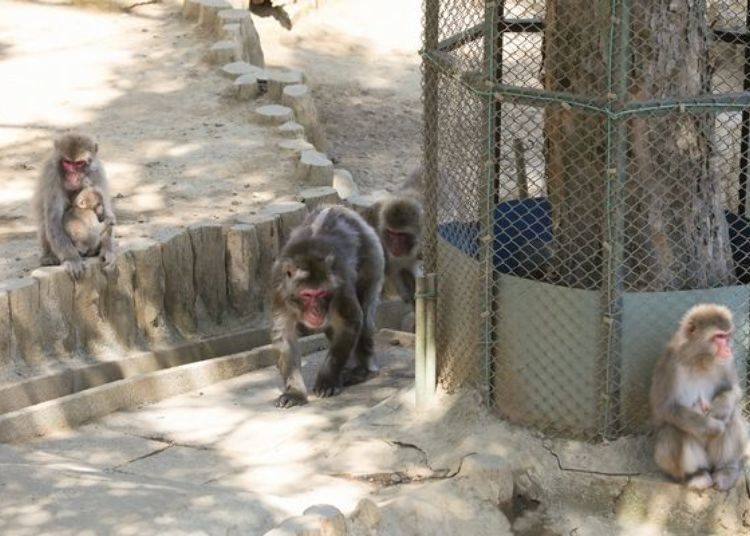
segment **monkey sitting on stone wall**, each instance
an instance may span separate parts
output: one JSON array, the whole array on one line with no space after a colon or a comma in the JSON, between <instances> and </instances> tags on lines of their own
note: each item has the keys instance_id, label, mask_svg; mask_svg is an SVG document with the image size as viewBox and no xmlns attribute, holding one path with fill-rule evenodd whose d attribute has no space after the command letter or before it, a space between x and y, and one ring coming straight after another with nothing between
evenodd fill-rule
<instances>
[{"instance_id":1,"label":"monkey sitting on stone wall","mask_svg":"<svg viewBox=\"0 0 750 536\"><path fill-rule=\"evenodd\" d=\"M106 175L97 154L98 146L90 137L75 133L67 133L55 140L53 152L45 164L37 182L32 206L37 219L39 237L42 253L40 261L42 265L62 264L75 279L81 277L84 271L83 261L78 250L64 228L63 219L75 196L85 187L94 187L101 195L103 222L106 227L111 227L117 223L112 208ZM115 261L115 246L112 232L102 240L100 253L106 268L111 268Z\"/></svg>"}]
</instances>

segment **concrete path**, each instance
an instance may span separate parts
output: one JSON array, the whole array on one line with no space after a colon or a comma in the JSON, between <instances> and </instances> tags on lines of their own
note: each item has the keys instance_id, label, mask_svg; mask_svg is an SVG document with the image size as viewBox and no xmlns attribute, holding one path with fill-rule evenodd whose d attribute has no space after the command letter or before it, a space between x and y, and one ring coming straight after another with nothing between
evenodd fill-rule
<instances>
[{"instance_id":1,"label":"concrete path","mask_svg":"<svg viewBox=\"0 0 750 536\"><path fill-rule=\"evenodd\" d=\"M738 535L750 533L750 476L745 476L731 492L689 492L682 486L666 481L653 467L648 437L630 438L595 445L548 438L504 422L488 412L477 392L469 390L439 397L434 407L417 412L414 407L412 349L392 345L383 331L377 349L383 367L380 376L328 400L312 399L308 406L282 411L273 406L278 380L274 366L132 411L115 413L68 434L19 445L0 445L0 534L14 536L85 534L145 535L224 534L261 535L281 524L273 534L351 536L482 536L574 534L584 536ZM309 507L323 503L335 506L346 515L346 530L332 532L308 531L311 516L301 516ZM309 385L324 355L320 352L309 357L304 370Z\"/></svg>"},{"instance_id":2,"label":"concrete path","mask_svg":"<svg viewBox=\"0 0 750 536\"><path fill-rule=\"evenodd\" d=\"M311 504L329 503L349 513L360 499L375 489L373 483L347 475L345 467L358 465L343 454L329 455L337 441L343 424L413 383L413 351L381 341L377 350L383 369L376 379L344 391L340 396L324 400L313 399L307 406L281 411L272 404L278 393L276 368L271 367L133 411L119 412L67 434L20 445L0 445L0 531L3 535L82 534L262 534L290 515L298 515ZM325 352L311 355L305 366L306 381L310 384Z\"/></svg>"}]
</instances>

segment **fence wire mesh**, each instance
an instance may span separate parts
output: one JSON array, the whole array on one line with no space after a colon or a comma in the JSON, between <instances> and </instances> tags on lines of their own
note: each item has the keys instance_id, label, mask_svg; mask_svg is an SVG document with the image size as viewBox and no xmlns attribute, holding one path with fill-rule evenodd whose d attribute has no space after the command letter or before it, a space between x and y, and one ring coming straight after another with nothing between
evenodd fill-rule
<instances>
[{"instance_id":1,"label":"fence wire mesh","mask_svg":"<svg viewBox=\"0 0 750 536\"><path fill-rule=\"evenodd\" d=\"M737 328L734 345L743 385L747 379L750 320L750 212L747 201L750 147L750 39L747 1L655 0L425 0L423 64L425 120L424 153L426 222L425 269L438 274L438 379L447 390L469 383L485 387L488 401L507 419L553 434L593 440L639 433L647 429L647 395L654 364L681 317L692 304L709 301L726 304L733 311Z\"/></svg>"}]
</instances>

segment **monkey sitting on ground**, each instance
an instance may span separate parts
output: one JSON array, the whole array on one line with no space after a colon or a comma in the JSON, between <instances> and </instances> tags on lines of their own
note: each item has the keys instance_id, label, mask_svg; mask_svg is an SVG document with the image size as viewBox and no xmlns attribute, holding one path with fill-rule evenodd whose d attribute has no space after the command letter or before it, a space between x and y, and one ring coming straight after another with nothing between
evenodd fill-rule
<instances>
[{"instance_id":1,"label":"monkey sitting on ground","mask_svg":"<svg viewBox=\"0 0 750 536\"><path fill-rule=\"evenodd\" d=\"M747 426L738 407L741 394L731 348L733 325L731 312L724 306L705 304L693 307L686 314L655 369L650 394L651 411L656 427L655 460L660 469L670 476L694 489L705 489L712 486L720 491L733 488L739 476L747 441Z\"/></svg>"},{"instance_id":2,"label":"monkey sitting on ground","mask_svg":"<svg viewBox=\"0 0 750 536\"><path fill-rule=\"evenodd\" d=\"M112 227L116 222L111 203L106 176L102 165L97 156L98 146L89 136L69 132L55 140L53 153L45 164L36 186L33 205L39 228L39 236L42 252L41 265L63 264L73 278L79 278L85 272L82 257L63 227L63 217L77 193L87 186L95 188L101 193L102 199L103 223L108 227ZM101 253L105 268L111 268L115 261L115 246L112 232L102 240Z\"/></svg>"},{"instance_id":3,"label":"monkey sitting on ground","mask_svg":"<svg viewBox=\"0 0 750 536\"><path fill-rule=\"evenodd\" d=\"M274 342L280 352L278 364L283 383L283 392L276 402L277 407L290 407L307 402L307 391L300 371L301 359L298 343L299 328L314 331L324 331L330 343L329 353L318 373L313 392L320 397L334 396L344 386L362 382L378 369L373 360L375 315L383 282L384 256L381 245L372 228L355 211L339 206L333 206L314 211L293 231L274 264L272 271L273 284Z\"/></svg>"},{"instance_id":4,"label":"monkey sitting on ground","mask_svg":"<svg viewBox=\"0 0 750 536\"><path fill-rule=\"evenodd\" d=\"M386 266L385 293L389 295L395 293L406 303L414 304L415 284L421 250L422 232L422 207L420 202L407 191L400 195L378 200L372 208L368 219L380 238L386 258Z\"/></svg>"},{"instance_id":5,"label":"monkey sitting on ground","mask_svg":"<svg viewBox=\"0 0 750 536\"><path fill-rule=\"evenodd\" d=\"M104 222L103 196L99 190L87 186L76 195L71 206L66 211L63 218L63 226L65 231L82 257L96 256L100 253L101 245L112 232L112 227Z\"/></svg>"}]
</instances>

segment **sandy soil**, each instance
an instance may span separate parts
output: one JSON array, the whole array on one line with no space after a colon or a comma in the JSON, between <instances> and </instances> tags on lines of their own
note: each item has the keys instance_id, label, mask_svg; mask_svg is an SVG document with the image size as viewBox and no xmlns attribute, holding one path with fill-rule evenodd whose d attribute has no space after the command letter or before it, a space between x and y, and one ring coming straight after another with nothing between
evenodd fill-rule
<instances>
[{"instance_id":1,"label":"sandy soil","mask_svg":"<svg viewBox=\"0 0 750 536\"><path fill-rule=\"evenodd\" d=\"M123 246L131 239L151 236L161 228L205 220L226 221L256 211L267 202L291 198L299 188L293 181L293 157L279 158L275 137L249 119L254 104L238 103L221 95L227 85L201 57L211 43L182 20L177 1L139 7L127 13L53 4L35 4L10 0L0 6L0 74L6 106L0 115L0 181L6 186L0 193L0 279L28 274L38 265L34 226L28 210L33 184L56 131L75 127L96 135L111 180L119 222L117 234ZM273 18L257 18L268 64L304 69L314 88L331 143L331 152L338 164L351 170L363 191L393 187L418 157L420 116L418 59L419 1L410 0L396 17L397 0L390 0L376 10L362 0L329 3L286 30Z\"/></svg>"},{"instance_id":2,"label":"sandy soil","mask_svg":"<svg viewBox=\"0 0 750 536\"><path fill-rule=\"evenodd\" d=\"M418 51L421 45L421 2L417 0L325 0L319 9L307 13L287 31L273 17L255 18L267 61L304 70L314 90L317 105L326 126L326 133L332 145L330 152L339 165L350 170L363 190L393 189L419 160L421 139L421 77Z\"/></svg>"}]
</instances>

